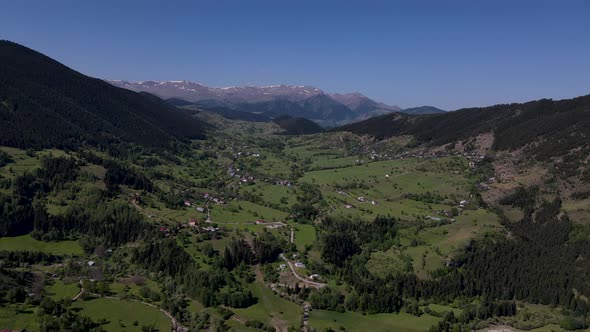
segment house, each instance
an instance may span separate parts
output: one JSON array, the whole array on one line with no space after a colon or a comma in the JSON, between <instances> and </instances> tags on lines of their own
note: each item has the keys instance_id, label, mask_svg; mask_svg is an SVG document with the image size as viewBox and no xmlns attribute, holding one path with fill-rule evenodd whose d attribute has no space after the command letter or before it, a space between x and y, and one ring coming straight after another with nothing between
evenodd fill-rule
<instances>
[{"instance_id":1,"label":"house","mask_svg":"<svg viewBox=\"0 0 590 332\"><path fill-rule=\"evenodd\" d=\"M371 202L372 205L378 205L378 202L373 200Z\"/></svg>"},{"instance_id":2,"label":"house","mask_svg":"<svg viewBox=\"0 0 590 332\"><path fill-rule=\"evenodd\" d=\"M193 218L188 222L188 225L191 227L195 227L197 223L197 220Z\"/></svg>"},{"instance_id":3,"label":"house","mask_svg":"<svg viewBox=\"0 0 590 332\"><path fill-rule=\"evenodd\" d=\"M265 220L259 219L255 221L257 225L258 224L266 224L267 222Z\"/></svg>"},{"instance_id":4,"label":"house","mask_svg":"<svg viewBox=\"0 0 590 332\"><path fill-rule=\"evenodd\" d=\"M286 180L279 180L275 182L277 186L278 185L286 186L290 187L292 185L290 181Z\"/></svg>"},{"instance_id":5,"label":"house","mask_svg":"<svg viewBox=\"0 0 590 332\"><path fill-rule=\"evenodd\" d=\"M202 207L197 207L196 210L197 212L201 212L201 213L205 212L205 209Z\"/></svg>"},{"instance_id":6,"label":"house","mask_svg":"<svg viewBox=\"0 0 590 332\"><path fill-rule=\"evenodd\" d=\"M300 268L305 268L305 265L301 262L295 262L295 267Z\"/></svg>"},{"instance_id":7,"label":"house","mask_svg":"<svg viewBox=\"0 0 590 332\"><path fill-rule=\"evenodd\" d=\"M347 204L346 203L345 208L349 209L354 207L353 206L349 204Z\"/></svg>"},{"instance_id":8,"label":"house","mask_svg":"<svg viewBox=\"0 0 590 332\"><path fill-rule=\"evenodd\" d=\"M191 202L187 200L185 200L184 203L185 206L190 207L191 206Z\"/></svg>"},{"instance_id":9,"label":"house","mask_svg":"<svg viewBox=\"0 0 590 332\"><path fill-rule=\"evenodd\" d=\"M365 202L366 199L363 197L359 197L356 199L360 202Z\"/></svg>"},{"instance_id":10,"label":"house","mask_svg":"<svg viewBox=\"0 0 590 332\"><path fill-rule=\"evenodd\" d=\"M280 267L279 265L280 270L285 270L287 266L286 264L280 264Z\"/></svg>"},{"instance_id":11,"label":"house","mask_svg":"<svg viewBox=\"0 0 590 332\"><path fill-rule=\"evenodd\" d=\"M311 274L309 277L310 280L315 280L321 276L318 274Z\"/></svg>"},{"instance_id":12,"label":"house","mask_svg":"<svg viewBox=\"0 0 590 332\"><path fill-rule=\"evenodd\" d=\"M209 232L215 232L219 230L219 228L217 227L202 227L202 230Z\"/></svg>"},{"instance_id":13,"label":"house","mask_svg":"<svg viewBox=\"0 0 590 332\"><path fill-rule=\"evenodd\" d=\"M93 261L88 261L87 264L89 266L94 266L95 264L95 262Z\"/></svg>"}]
</instances>

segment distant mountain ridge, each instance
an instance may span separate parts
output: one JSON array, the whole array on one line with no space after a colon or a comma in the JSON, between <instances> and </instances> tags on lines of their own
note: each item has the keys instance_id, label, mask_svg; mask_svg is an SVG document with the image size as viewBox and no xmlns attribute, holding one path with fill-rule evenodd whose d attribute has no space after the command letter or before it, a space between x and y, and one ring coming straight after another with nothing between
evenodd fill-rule
<instances>
[{"instance_id":1,"label":"distant mountain ridge","mask_svg":"<svg viewBox=\"0 0 590 332\"><path fill-rule=\"evenodd\" d=\"M166 99L179 99L199 105L223 107L239 111L263 114L270 117L276 117L284 115L307 118L325 126L332 126L362 120L374 116L394 112L403 111L400 107L387 105L373 100L359 93L331 94L312 86L273 85L269 86L240 86L219 88L211 87L192 81L140 81L134 82L118 80L109 80L111 84L134 91L145 91L159 96Z\"/></svg>"},{"instance_id":2,"label":"distant mountain ridge","mask_svg":"<svg viewBox=\"0 0 590 332\"><path fill-rule=\"evenodd\" d=\"M420 115L421 114L430 114L445 113L446 111L435 107L433 106L418 106L420 107L415 107L403 109L401 112L408 114Z\"/></svg>"}]
</instances>

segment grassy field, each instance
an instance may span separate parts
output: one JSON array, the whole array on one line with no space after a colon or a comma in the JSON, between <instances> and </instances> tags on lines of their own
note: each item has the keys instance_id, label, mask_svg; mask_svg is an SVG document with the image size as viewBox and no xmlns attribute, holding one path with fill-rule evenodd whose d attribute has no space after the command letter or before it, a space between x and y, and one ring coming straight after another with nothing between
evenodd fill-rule
<instances>
[{"instance_id":1,"label":"grassy field","mask_svg":"<svg viewBox=\"0 0 590 332\"><path fill-rule=\"evenodd\" d=\"M143 283L140 285L128 282L127 283L123 282L126 280L119 280L118 282L112 283L110 287L110 291L115 294L119 297L125 295L125 286L127 285L129 288L127 294L132 295L142 300L142 296L140 294L140 289L144 286L155 292L159 293L160 291L158 284L156 282L149 279L144 279ZM149 302L149 299L144 299L144 301Z\"/></svg>"},{"instance_id":2,"label":"grassy field","mask_svg":"<svg viewBox=\"0 0 590 332\"><path fill-rule=\"evenodd\" d=\"M66 298L70 299L74 297L80 291L80 287L77 283L73 283L65 284L61 281L57 280L55 283L47 288L48 295L49 295L55 300Z\"/></svg>"},{"instance_id":3,"label":"grassy field","mask_svg":"<svg viewBox=\"0 0 590 332\"><path fill-rule=\"evenodd\" d=\"M312 245L316 240L316 233L314 225L299 224L295 224L295 236L294 241L297 246L297 250L304 250L306 245Z\"/></svg>"},{"instance_id":4,"label":"grassy field","mask_svg":"<svg viewBox=\"0 0 590 332\"><path fill-rule=\"evenodd\" d=\"M342 313L320 310L312 310L310 314L310 326L316 330L321 331L330 328L336 331L343 327L348 331L384 331L417 332L428 331L430 327L438 322L440 318L425 314L419 317L404 313L394 314L385 314L365 315L355 312L348 312Z\"/></svg>"},{"instance_id":5,"label":"grassy field","mask_svg":"<svg viewBox=\"0 0 590 332\"><path fill-rule=\"evenodd\" d=\"M81 309L81 314L88 316L96 321L102 318L106 318L109 323L101 326L107 331L141 331L141 327L154 325L159 331L166 331L170 330L170 319L163 313L159 309L136 302L132 301L125 301L114 299L97 298L81 302L76 302L73 306ZM137 321L137 326L133 324Z\"/></svg>"},{"instance_id":6,"label":"grassy field","mask_svg":"<svg viewBox=\"0 0 590 332\"><path fill-rule=\"evenodd\" d=\"M298 327L301 313L301 307L280 297L263 284L259 277L255 282L249 286L254 296L258 298L258 303L247 308L241 309L232 309L236 314L236 316L244 320L258 320L265 323L286 328L290 326Z\"/></svg>"},{"instance_id":7,"label":"grassy field","mask_svg":"<svg viewBox=\"0 0 590 332\"><path fill-rule=\"evenodd\" d=\"M284 212L252 203L247 201L231 201L224 207L217 205L212 205L211 214L211 218L213 222L254 222L258 219L262 219L270 221L283 221L287 218L288 214Z\"/></svg>"},{"instance_id":8,"label":"grassy field","mask_svg":"<svg viewBox=\"0 0 590 332\"><path fill-rule=\"evenodd\" d=\"M24 236L12 237L4 237L0 238L0 250L15 251L39 251L50 254L61 255L70 255L79 256L83 255L82 249L77 241L42 242L34 239L29 235L22 235Z\"/></svg>"},{"instance_id":9,"label":"grassy field","mask_svg":"<svg viewBox=\"0 0 590 332\"><path fill-rule=\"evenodd\" d=\"M36 316L34 313L35 307L27 307L26 305L22 305L19 309L19 313L16 313L16 308L13 304L8 306L0 306L0 329L17 330L25 330L38 331L38 326L36 320Z\"/></svg>"}]
</instances>

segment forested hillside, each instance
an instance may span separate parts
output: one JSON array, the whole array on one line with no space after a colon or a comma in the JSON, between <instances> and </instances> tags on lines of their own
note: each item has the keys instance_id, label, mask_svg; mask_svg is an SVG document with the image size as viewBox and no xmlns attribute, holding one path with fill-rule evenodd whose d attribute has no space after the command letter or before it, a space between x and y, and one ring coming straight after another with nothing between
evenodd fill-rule
<instances>
[{"instance_id":1,"label":"forested hillside","mask_svg":"<svg viewBox=\"0 0 590 332\"><path fill-rule=\"evenodd\" d=\"M84 144L104 146L121 142L130 142L147 147L160 149L174 147L175 142L191 138L202 138L204 124L152 95L140 94L116 87L100 80L83 75L42 54L12 42L0 40L0 133L0 145L28 148L56 147L74 149Z\"/></svg>"},{"instance_id":2,"label":"forested hillside","mask_svg":"<svg viewBox=\"0 0 590 332\"><path fill-rule=\"evenodd\" d=\"M400 114L390 114L337 128L333 131L348 131L359 134L373 136L378 139L382 139L400 135L412 135L421 143L437 146L465 139L493 131L495 139L494 147L499 150L512 150L534 142L533 153L540 158L561 155L573 148L587 144L586 138L590 133L590 95L577 98L557 101L546 99L519 104L506 104L480 108L471 108L445 113L412 117Z\"/></svg>"}]
</instances>

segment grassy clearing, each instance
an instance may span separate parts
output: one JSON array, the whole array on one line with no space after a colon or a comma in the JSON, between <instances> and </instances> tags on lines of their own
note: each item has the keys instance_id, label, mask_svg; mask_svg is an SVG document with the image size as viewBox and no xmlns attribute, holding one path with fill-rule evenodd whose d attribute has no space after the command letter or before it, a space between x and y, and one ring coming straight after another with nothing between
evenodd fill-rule
<instances>
[{"instance_id":1,"label":"grassy clearing","mask_svg":"<svg viewBox=\"0 0 590 332\"><path fill-rule=\"evenodd\" d=\"M35 154L27 154L27 151L21 149L9 147L0 147L0 150L5 152L10 155L10 156L13 161L4 167L0 168L0 175L10 178L17 176L40 167L41 163L40 161L42 156L48 156L50 155L54 157L63 156L67 154L64 151L55 149L47 149L33 153Z\"/></svg>"},{"instance_id":2,"label":"grassy clearing","mask_svg":"<svg viewBox=\"0 0 590 332\"><path fill-rule=\"evenodd\" d=\"M366 189L364 193L372 192L390 196L400 195L405 192L420 193L428 191L438 191L444 194L463 193L467 190L466 167L463 166L464 160L456 158L442 158L431 160L408 159L372 162L361 165L337 169L307 172L301 180L322 185L344 184L355 181L364 183L371 189ZM363 189L358 192L363 194Z\"/></svg>"},{"instance_id":3,"label":"grassy clearing","mask_svg":"<svg viewBox=\"0 0 590 332\"><path fill-rule=\"evenodd\" d=\"M65 298L72 299L75 295L79 293L80 289L79 285L77 283L73 283L65 284L61 281L57 280L55 283L47 288L48 295L49 295L55 300L63 299Z\"/></svg>"},{"instance_id":4,"label":"grassy clearing","mask_svg":"<svg viewBox=\"0 0 590 332\"><path fill-rule=\"evenodd\" d=\"M17 330L28 330L35 331L39 328L36 322L36 316L34 313L35 307L28 307L24 305L20 306L17 313L17 307L14 305L10 305L6 306L0 306L0 329Z\"/></svg>"},{"instance_id":5,"label":"grassy clearing","mask_svg":"<svg viewBox=\"0 0 590 332\"><path fill-rule=\"evenodd\" d=\"M298 250L304 250L305 246L309 245L313 245L316 240L316 231L314 225L298 224L294 224L295 232L295 236L294 241L296 245Z\"/></svg>"},{"instance_id":6,"label":"grassy clearing","mask_svg":"<svg viewBox=\"0 0 590 332\"><path fill-rule=\"evenodd\" d=\"M422 229L416 234L413 229L405 229L400 231L402 239L402 253L408 255L412 258L412 263L414 270L420 278L428 278L429 274L433 271L444 266L445 260L459 252L468 244L471 239L488 233L501 231L503 228L499 223L496 215L483 209L464 211L462 215L455 217L456 221L453 223L436 227Z\"/></svg>"},{"instance_id":7,"label":"grassy clearing","mask_svg":"<svg viewBox=\"0 0 590 332\"><path fill-rule=\"evenodd\" d=\"M563 204L562 208L566 211L571 220L581 224L590 224L590 198L582 200L566 200Z\"/></svg>"},{"instance_id":8,"label":"grassy clearing","mask_svg":"<svg viewBox=\"0 0 590 332\"><path fill-rule=\"evenodd\" d=\"M159 293L160 289L158 285L155 281L149 279L145 279L141 285L130 283L123 283L123 279L110 285L110 291L119 297L126 295L132 295L140 299L142 299L146 302L151 302L151 300L143 298L140 294L140 289L145 286L155 292ZM127 292L126 290L126 286L128 286Z\"/></svg>"},{"instance_id":9,"label":"grassy clearing","mask_svg":"<svg viewBox=\"0 0 590 332\"><path fill-rule=\"evenodd\" d=\"M238 317L244 320L258 320L265 323L288 328L290 326L298 327L300 318L301 308L297 305L280 297L273 292L261 281L258 280L250 285L251 292L260 300L257 304L243 309L232 309Z\"/></svg>"},{"instance_id":10,"label":"grassy clearing","mask_svg":"<svg viewBox=\"0 0 590 332\"><path fill-rule=\"evenodd\" d=\"M440 318L428 315L423 315L418 317L404 313L394 314L385 314L365 315L355 312L348 312L342 313L320 310L312 310L310 316L310 325L316 330L323 330L330 328L336 331L342 326L348 331L400 331L415 332L428 331L430 327L438 322Z\"/></svg>"},{"instance_id":11,"label":"grassy clearing","mask_svg":"<svg viewBox=\"0 0 590 332\"><path fill-rule=\"evenodd\" d=\"M252 203L247 201L231 201L224 207L218 205L212 206L211 213L212 222L254 222L258 219L262 219L270 221L283 221L287 218L288 214L284 212Z\"/></svg>"},{"instance_id":12,"label":"grassy clearing","mask_svg":"<svg viewBox=\"0 0 590 332\"><path fill-rule=\"evenodd\" d=\"M81 309L82 314L90 317L96 321L102 318L106 318L109 323L101 326L107 331L141 331L141 327L154 325L159 331L166 331L170 330L171 321L166 315L156 308L133 301L125 301L114 299L97 298L81 302L76 302L73 306ZM137 321L137 326L133 324Z\"/></svg>"},{"instance_id":13,"label":"grassy clearing","mask_svg":"<svg viewBox=\"0 0 590 332\"><path fill-rule=\"evenodd\" d=\"M61 255L68 255L79 256L83 255L83 251L78 242L74 241L45 242L34 239L29 235L22 235L24 236L12 237L6 237L0 238L0 250L15 251L40 251L48 254Z\"/></svg>"},{"instance_id":14,"label":"grassy clearing","mask_svg":"<svg viewBox=\"0 0 590 332\"><path fill-rule=\"evenodd\" d=\"M400 250L391 249L386 252L375 252L371 254L371 258L367 262L366 266L369 272L370 272L374 275L382 278L386 278L387 276L394 275L399 273L406 272L407 264L399 251Z\"/></svg>"},{"instance_id":15,"label":"grassy clearing","mask_svg":"<svg viewBox=\"0 0 590 332\"><path fill-rule=\"evenodd\" d=\"M269 185L265 184L258 184L253 188L261 193L263 198L265 202L276 204L286 207L291 207L296 201L296 195L294 189L286 186L273 184ZM284 196L285 203L281 202Z\"/></svg>"}]
</instances>

